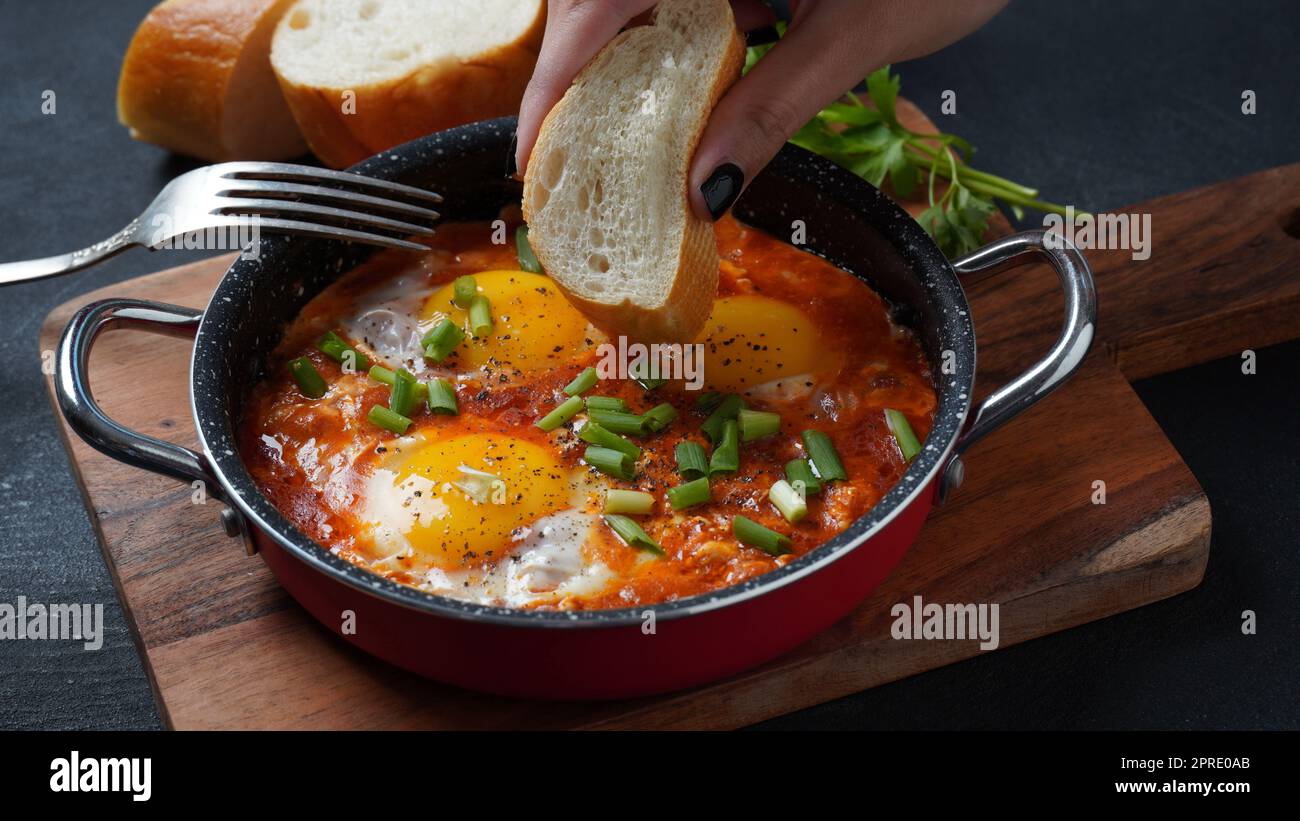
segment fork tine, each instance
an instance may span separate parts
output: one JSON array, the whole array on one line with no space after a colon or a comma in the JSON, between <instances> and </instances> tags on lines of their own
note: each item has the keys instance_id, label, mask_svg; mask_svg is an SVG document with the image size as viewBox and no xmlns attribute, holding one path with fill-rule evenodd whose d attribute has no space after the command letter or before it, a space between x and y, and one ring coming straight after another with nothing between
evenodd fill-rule
<instances>
[{"instance_id":1,"label":"fork tine","mask_svg":"<svg viewBox=\"0 0 1300 821\"><path fill-rule=\"evenodd\" d=\"M218 165L223 177L231 179L250 179L313 182L327 181L339 184L373 189L431 202L442 202L442 196L431 191L349 172L342 172L294 164L259 162L241 162Z\"/></svg>"},{"instance_id":2,"label":"fork tine","mask_svg":"<svg viewBox=\"0 0 1300 821\"><path fill-rule=\"evenodd\" d=\"M368 195L331 187L302 185L288 182L256 180L243 180L235 187L219 191L216 196L237 197L256 195L267 197L286 196L299 196L345 204L362 205L431 221L439 218L440 214L436 211L403 202Z\"/></svg>"},{"instance_id":3,"label":"fork tine","mask_svg":"<svg viewBox=\"0 0 1300 821\"><path fill-rule=\"evenodd\" d=\"M429 227L376 216L367 213L289 200L229 198L231 204L215 207L211 213L223 216L237 216L247 213L267 213L274 216L285 215L332 219L355 223L364 227L393 231L406 234L430 235L435 232Z\"/></svg>"},{"instance_id":4,"label":"fork tine","mask_svg":"<svg viewBox=\"0 0 1300 821\"><path fill-rule=\"evenodd\" d=\"M429 248L421 244L384 235L296 220L276 219L263 219L258 222L259 227L287 233L336 240L342 240L390 248L427 252Z\"/></svg>"}]
</instances>

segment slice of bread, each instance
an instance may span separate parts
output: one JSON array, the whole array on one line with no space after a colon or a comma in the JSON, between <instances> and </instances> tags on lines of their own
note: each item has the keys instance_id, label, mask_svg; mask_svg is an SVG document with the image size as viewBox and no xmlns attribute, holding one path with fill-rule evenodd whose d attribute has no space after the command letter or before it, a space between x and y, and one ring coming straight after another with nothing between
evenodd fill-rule
<instances>
[{"instance_id":1,"label":"slice of bread","mask_svg":"<svg viewBox=\"0 0 1300 821\"><path fill-rule=\"evenodd\" d=\"M664 0L657 7L652 25L632 27L616 37L580 72L565 95L546 117L526 169L523 203L531 244L545 271L594 325L611 335L623 335L641 342L692 342L709 315L717 289L719 260L712 224L693 215L687 196L688 174L694 151L713 107L741 72L745 48L727 0Z\"/></svg>"},{"instance_id":2,"label":"slice of bread","mask_svg":"<svg viewBox=\"0 0 1300 821\"><path fill-rule=\"evenodd\" d=\"M210 161L239 159L282 160L302 155L307 149L271 69L269 58L272 33L292 0L169 0L155 7L138 27L125 56L118 86L118 117L135 138Z\"/></svg>"},{"instance_id":3,"label":"slice of bread","mask_svg":"<svg viewBox=\"0 0 1300 821\"><path fill-rule=\"evenodd\" d=\"M536 61L545 23L545 0L299 0L282 19L273 39L271 61L292 112L314 153L328 166L345 167L385 149L432 132L473 121L516 113Z\"/></svg>"}]
</instances>

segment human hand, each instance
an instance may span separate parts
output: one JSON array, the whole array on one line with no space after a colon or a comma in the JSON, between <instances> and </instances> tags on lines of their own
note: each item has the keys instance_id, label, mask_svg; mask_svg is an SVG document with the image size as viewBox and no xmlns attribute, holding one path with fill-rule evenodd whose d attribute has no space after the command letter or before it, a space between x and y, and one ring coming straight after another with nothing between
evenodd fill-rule
<instances>
[{"instance_id":1,"label":"human hand","mask_svg":"<svg viewBox=\"0 0 1300 821\"><path fill-rule=\"evenodd\" d=\"M1000 0L791 0L793 15L786 35L747 75L739 80L716 105L693 158L689 189L692 208L700 218L718 219L795 131L881 65L917 57L946 46L982 25L1007 3ZM625 26L655 6L655 0L550 0L542 50L520 107L516 164L523 173L543 120L587 62ZM731 0L739 30L750 31L775 24L775 13L760 0Z\"/></svg>"}]
</instances>

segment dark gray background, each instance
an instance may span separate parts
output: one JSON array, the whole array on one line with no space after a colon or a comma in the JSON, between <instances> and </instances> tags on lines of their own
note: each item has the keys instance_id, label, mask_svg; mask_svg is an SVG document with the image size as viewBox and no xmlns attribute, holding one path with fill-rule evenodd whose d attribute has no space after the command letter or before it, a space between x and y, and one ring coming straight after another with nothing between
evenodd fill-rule
<instances>
[{"instance_id":1,"label":"dark gray background","mask_svg":"<svg viewBox=\"0 0 1300 821\"><path fill-rule=\"evenodd\" d=\"M1140 383L1139 391L1207 491L1214 513L1214 538L1208 574L1200 588L1171 600L772 721L768 726L786 728L1244 728L1300 726L1294 676L1300 666L1297 539L1300 478L1298 343L1259 351L1259 374L1243 378L1235 358ZM967 137L979 147L977 166L1041 187L1045 197L1097 211L1300 160L1300 57L1295 50L1300 8L1296 2L1130 2L1017 0L985 29L939 54L900 66L904 91L945 128ZM108 633L104 649L88 654L71 642L0 642L0 728L148 728L160 726L151 693L67 462L41 382L36 336L44 315L57 304L106 284L194 259L194 254L137 251L79 275L0 290L0 601L105 602ZM137 213L167 179L191 165L129 138L115 120L114 95L121 55L151 0L0 2L0 261L62 252L106 237ZM938 117L939 94L946 88L958 91L958 116ZM1246 608L1258 612L1259 635L1242 636L1239 617ZM1258 115L1240 114L1242 89L1258 92ZM49 88L57 93L57 115L41 115L41 93Z\"/></svg>"}]
</instances>

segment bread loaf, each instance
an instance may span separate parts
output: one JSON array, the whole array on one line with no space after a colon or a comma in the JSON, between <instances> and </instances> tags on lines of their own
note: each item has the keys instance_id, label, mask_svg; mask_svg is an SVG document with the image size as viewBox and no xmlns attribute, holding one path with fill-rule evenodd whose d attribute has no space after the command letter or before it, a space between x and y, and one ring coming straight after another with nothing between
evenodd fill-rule
<instances>
[{"instance_id":1,"label":"bread loaf","mask_svg":"<svg viewBox=\"0 0 1300 821\"><path fill-rule=\"evenodd\" d=\"M713 106L740 74L745 49L726 0L662 0L650 25L633 27L618 35L587 65L545 119L526 170L523 209L534 250L547 273L593 324L610 334L647 342L684 342L693 340L709 315L717 288L719 259L712 224L693 215L687 196L688 174L695 149Z\"/></svg>"},{"instance_id":2,"label":"bread loaf","mask_svg":"<svg viewBox=\"0 0 1300 821\"><path fill-rule=\"evenodd\" d=\"M284 100L269 61L270 47L275 26L293 0L167 0L154 8L138 28L126 53L118 86L118 117L136 138L209 161L240 159L283 160L304 154L307 148Z\"/></svg>"},{"instance_id":3,"label":"bread loaf","mask_svg":"<svg viewBox=\"0 0 1300 821\"><path fill-rule=\"evenodd\" d=\"M342 168L397 144L463 123L516 113L540 48L545 20L544 0L299 0L281 20L273 40L271 61L291 110L313 152L327 165Z\"/></svg>"}]
</instances>

